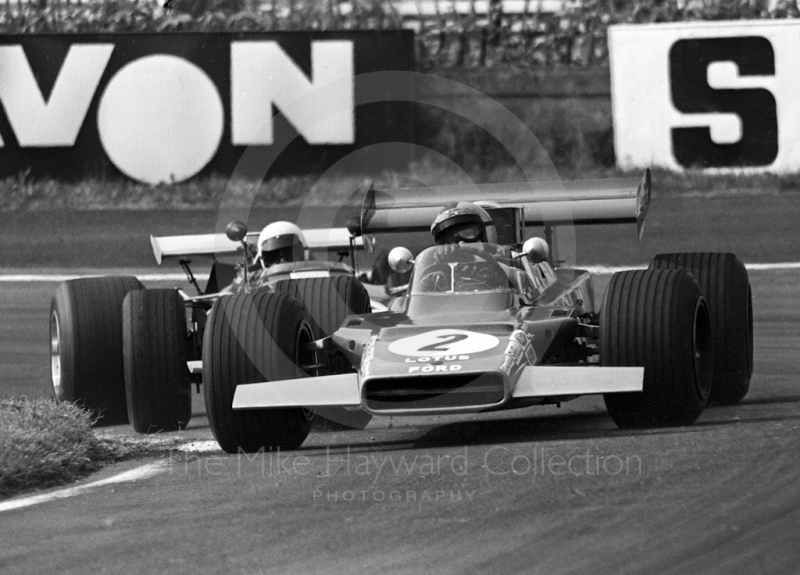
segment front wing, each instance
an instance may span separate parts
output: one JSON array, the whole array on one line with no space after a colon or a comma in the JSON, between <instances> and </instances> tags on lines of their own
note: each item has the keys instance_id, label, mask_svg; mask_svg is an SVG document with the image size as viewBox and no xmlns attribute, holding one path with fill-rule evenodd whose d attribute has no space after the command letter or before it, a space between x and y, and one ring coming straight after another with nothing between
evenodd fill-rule
<instances>
[{"instance_id":1,"label":"front wing","mask_svg":"<svg viewBox=\"0 0 800 575\"><path fill-rule=\"evenodd\" d=\"M643 389L644 367L541 366L525 366L513 388L505 399L506 403L514 399L556 398L592 394L639 392ZM236 387L232 409L278 408L283 407L333 407L360 408L364 406L359 375L355 373L310 378L243 384Z\"/></svg>"}]
</instances>

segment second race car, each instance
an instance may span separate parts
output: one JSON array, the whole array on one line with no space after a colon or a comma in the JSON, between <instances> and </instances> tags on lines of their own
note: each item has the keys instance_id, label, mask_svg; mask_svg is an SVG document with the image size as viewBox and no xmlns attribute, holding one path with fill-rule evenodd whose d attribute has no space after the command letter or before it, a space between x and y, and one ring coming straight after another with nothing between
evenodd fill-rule
<instances>
[{"instance_id":1,"label":"second race car","mask_svg":"<svg viewBox=\"0 0 800 575\"><path fill-rule=\"evenodd\" d=\"M272 222L261 231L248 234L244 223L231 222L226 233L159 237L150 237L154 254L159 265L166 259L178 259L198 293L194 296L181 289L148 289L134 276L111 276L83 278L61 282L52 299L50 317L51 376L56 398L75 402L92 410L102 426L130 422L138 432L172 431L185 426L191 417L191 384L201 384L203 339L209 310L217 299L237 293L264 291L285 293L305 303L310 332L315 339L331 335L348 314L369 312L372 308L368 294L357 278L355 268L340 260L349 256L353 263L355 249L371 248L370 237L353 237L345 227L303 230L289 222ZM214 262L205 289L201 289L189 266L189 257L212 257ZM334 409L328 411L329 421L362 428L370 418L365 414L355 414ZM337 252L339 261L313 259L312 252ZM329 366L329 370L351 369L344 364ZM238 264L223 261L227 255L241 260Z\"/></svg>"}]
</instances>

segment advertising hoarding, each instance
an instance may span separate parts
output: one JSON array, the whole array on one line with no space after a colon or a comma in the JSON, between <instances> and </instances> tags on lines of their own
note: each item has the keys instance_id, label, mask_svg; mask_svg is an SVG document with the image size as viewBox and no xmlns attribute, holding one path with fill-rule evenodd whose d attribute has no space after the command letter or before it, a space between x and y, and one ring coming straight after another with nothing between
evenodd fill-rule
<instances>
[{"instance_id":1,"label":"advertising hoarding","mask_svg":"<svg viewBox=\"0 0 800 575\"><path fill-rule=\"evenodd\" d=\"M797 97L800 87L800 21L751 21L713 22L618 26L610 28L611 77L616 156L619 168L630 169L658 166L678 171L695 168L718 172L735 172L739 171L788 173L800 170L800 139L796 136L800 123L800 108Z\"/></svg>"},{"instance_id":2,"label":"advertising hoarding","mask_svg":"<svg viewBox=\"0 0 800 575\"><path fill-rule=\"evenodd\" d=\"M63 179L124 176L148 183L182 181L200 174L230 174L247 147L271 147L277 140L294 139L272 166L275 172L302 173L323 169L357 148L380 142L414 140L408 105L385 101L358 107L357 76L374 72L414 69L413 34L407 31L376 32L184 33L156 34L75 34L0 36L0 178L21 173Z\"/></svg>"}]
</instances>

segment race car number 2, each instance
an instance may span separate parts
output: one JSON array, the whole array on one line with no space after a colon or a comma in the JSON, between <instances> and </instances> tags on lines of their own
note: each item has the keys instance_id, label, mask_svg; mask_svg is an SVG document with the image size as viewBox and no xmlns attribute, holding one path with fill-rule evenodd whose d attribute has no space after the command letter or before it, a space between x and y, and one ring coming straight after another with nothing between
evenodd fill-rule
<instances>
[{"instance_id":1,"label":"race car number 2","mask_svg":"<svg viewBox=\"0 0 800 575\"><path fill-rule=\"evenodd\" d=\"M499 339L491 335L456 329L440 329L400 339L390 344L388 348L390 352L399 355L415 357L436 357L446 355L472 354L489 350L499 345Z\"/></svg>"}]
</instances>

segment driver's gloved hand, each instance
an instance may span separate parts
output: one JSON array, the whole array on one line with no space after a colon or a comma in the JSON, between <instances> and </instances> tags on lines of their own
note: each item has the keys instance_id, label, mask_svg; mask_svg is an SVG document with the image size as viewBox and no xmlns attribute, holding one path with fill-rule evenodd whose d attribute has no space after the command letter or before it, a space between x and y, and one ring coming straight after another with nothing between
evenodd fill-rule
<instances>
[{"instance_id":1,"label":"driver's gloved hand","mask_svg":"<svg viewBox=\"0 0 800 575\"><path fill-rule=\"evenodd\" d=\"M444 263L450 261L452 257L460 248L459 244L443 244L438 247L434 255L434 260L438 263Z\"/></svg>"}]
</instances>

